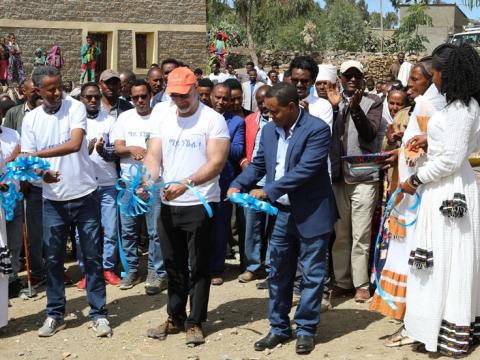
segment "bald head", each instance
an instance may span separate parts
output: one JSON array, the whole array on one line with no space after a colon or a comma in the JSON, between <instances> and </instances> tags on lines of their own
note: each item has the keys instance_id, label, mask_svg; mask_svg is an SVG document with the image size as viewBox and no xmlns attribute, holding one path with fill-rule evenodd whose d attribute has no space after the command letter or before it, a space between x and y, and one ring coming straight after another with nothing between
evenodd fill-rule
<instances>
[{"instance_id":1,"label":"bald head","mask_svg":"<svg viewBox=\"0 0 480 360\"><path fill-rule=\"evenodd\" d=\"M259 87L255 93L255 98L257 103L258 109L260 113L266 116L268 114L268 110L266 110L264 104L265 96L267 92L267 91L272 87L268 85L264 85L260 87Z\"/></svg>"},{"instance_id":2,"label":"bald head","mask_svg":"<svg viewBox=\"0 0 480 360\"><path fill-rule=\"evenodd\" d=\"M162 70L158 67L154 67L149 70L147 74L146 80L150 85L152 89L153 95L157 94L159 92L163 89L163 74Z\"/></svg>"},{"instance_id":3,"label":"bald head","mask_svg":"<svg viewBox=\"0 0 480 360\"><path fill-rule=\"evenodd\" d=\"M121 94L124 98L129 99L130 95L131 88L135 82L136 80L136 75L130 70L125 70L120 73L121 89L120 88Z\"/></svg>"},{"instance_id":4,"label":"bald head","mask_svg":"<svg viewBox=\"0 0 480 360\"><path fill-rule=\"evenodd\" d=\"M32 109L36 107L35 103L39 96L37 95L33 81L29 79L24 82L24 94L28 105L30 109Z\"/></svg>"}]
</instances>

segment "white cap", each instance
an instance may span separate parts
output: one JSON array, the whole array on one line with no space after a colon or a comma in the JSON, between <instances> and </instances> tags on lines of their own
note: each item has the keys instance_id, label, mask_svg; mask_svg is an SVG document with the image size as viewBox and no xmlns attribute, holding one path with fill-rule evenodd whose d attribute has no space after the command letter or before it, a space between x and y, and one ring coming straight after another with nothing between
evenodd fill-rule
<instances>
[{"instance_id":1,"label":"white cap","mask_svg":"<svg viewBox=\"0 0 480 360\"><path fill-rule=\"evenodd\" d=\"M361 72L363 75L363 66L360 62L353 60L350 60L346 61L341 64L340 71L341 74L345 73L346 71L352 68L354 68Z\"/></svg>"},{"instance_id":2,"label":"white cap","mask_svg":"<svg viewBox=\"0 0 480 360\"><path fill-rule=\"evenodd\" d=\"M319 65L318 66L318 74L316 80L317 81L329 81L333 83L337 82L336 81L337 73L337 67L331 64L321 64Z\"/></svg>"}]
</instances>

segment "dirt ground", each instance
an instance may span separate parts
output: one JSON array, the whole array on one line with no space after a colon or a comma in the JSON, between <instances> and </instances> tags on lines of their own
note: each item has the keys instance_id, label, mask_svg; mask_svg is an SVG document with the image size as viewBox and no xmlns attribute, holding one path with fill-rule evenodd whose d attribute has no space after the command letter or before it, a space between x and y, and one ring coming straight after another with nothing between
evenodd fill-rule
<instances>
[{"instance_id":1,"label":"dirt ground","mask_svg":"<svg viewBox=\"0 0 480 360\"><path fill-rule=\"evenodd\" d=\"M291 359L296 358L294 341L270 351L256 352L253 348L253 343L268 332L267 308L268 304L268 291L256 289L255 282L242 284L237 281L238 269L237 261L231 260L228 265L225 285L217 287L212 287L209 306L209 318L204 327L206 334L206 343L200 347L188 348L184 343L184 334L169 336L164 342L145 337L147 328L157 325L166 318L166 294L146 296L142 284L124 292L113 286L107 286L107 298L109 317L114 333L111 338L97 339L91 330L85 293L71 286L66 289L67 298L66 328L50 338L39 338L35 332L45 319L46 293L41 287L37 298L25 300L18 298L11 301L8 326L0 330L0 359L49 359L116 359L133 359L216 360ZM379 339L383 335L393 333L399 326L376 313L370 312L367 304L357 304L352 300L334 303L334 310L322 315L316 339L316 348L310 355L302 356L303 359L334 359L345 360L368 359L396 360L429 359L428 355L416 352L411 346L395 349L385 348ZM76 263L69 263L68 274L76 281L80 276ZM468 358L480 360L480 349L477 348Z\"/></svg>"}]
</instances>

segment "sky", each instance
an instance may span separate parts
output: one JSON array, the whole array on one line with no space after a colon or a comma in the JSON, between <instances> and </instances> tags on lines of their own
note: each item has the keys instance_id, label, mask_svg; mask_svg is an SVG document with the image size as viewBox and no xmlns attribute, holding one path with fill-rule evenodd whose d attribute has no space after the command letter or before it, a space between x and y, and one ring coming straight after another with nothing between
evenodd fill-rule
<instances>
[{"instance_id":1,"label":"sky","mask_svg":"<svg viewBox=\"0 0 480 360\"><path fill-rule=\"evenodd\" d=\"M474 7L471 11L464 5L462 0L452 1L454 0L444 0L443 3L456 3L465 14L469 18L476 19L480 19L480 7ZM366 0L367 5L370 12L375 11L379 11L380 7L380 0ZM392 8L390 0L383 0L383 8L384 14L390 11L394 11L394 9ZM323 0L317 0L323 8L324 4Z\"/></svg>"}]
</instances>

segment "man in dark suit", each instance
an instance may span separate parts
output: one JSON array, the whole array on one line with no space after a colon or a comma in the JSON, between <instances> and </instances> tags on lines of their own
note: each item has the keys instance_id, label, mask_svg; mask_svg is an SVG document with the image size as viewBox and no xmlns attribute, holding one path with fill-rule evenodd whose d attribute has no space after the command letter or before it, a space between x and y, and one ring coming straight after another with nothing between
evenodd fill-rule
<instances>
[{"instance_id":1,"label":"man in dark suit","mask_svg":"<svg viewBox=\"0 0 480 360\"><path fill-rule=\"evenodd\" d=\"M260 200L268 200L279 209L269 242L270 263L271 269L269 276L269 318L271 329L267 336L255 343L255 350L261 351L267 348L272 348L291 339L292 332L288 315L291 307L294 280L298 260L303 270L302 279L301 299L295 315L297 341L296 352L302 354L311 352L314 348L314 337L319 321L325 271L326 252L335 217L335 203L328 173L327 160L330 143L330 128L324 121L312 116L299 107L299 97L293 85L281 83L269 88L265 97L265 105L273 121L263 127L259 149L256 156L246 170L233 181L227 195L237 192L249 190L266 174L266 183L263 189L255 189L250 191L250 195Z\"/></svg>"}]
</instances>

